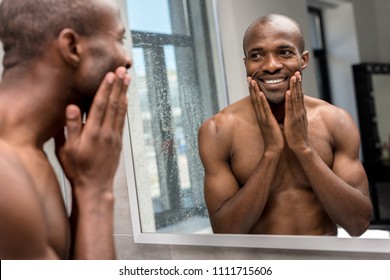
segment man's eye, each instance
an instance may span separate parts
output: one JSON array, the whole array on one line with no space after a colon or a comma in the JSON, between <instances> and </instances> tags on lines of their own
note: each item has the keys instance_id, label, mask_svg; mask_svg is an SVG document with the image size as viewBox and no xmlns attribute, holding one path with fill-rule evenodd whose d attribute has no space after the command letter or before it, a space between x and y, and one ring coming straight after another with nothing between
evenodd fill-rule
<instances>
[{"instance_id":1,"label":"man's eye","mask_svg":"<svg viewBox=\"0 0 390 280\"><path fill-rule=\"evenodd\" d=\"M281 55L287 57L293 55L293 52L289 50L282 50L280 53Z\"/></svg>"},{"instance_id":2,"label":"man's eye","mask_svg":"<svg viewBox=\"0 0 390 280\"><path fill-rule=\"evenodd\" d=\"M261 54L259 53L254 53L250 54L250 59L255 60L257 60L261 58Z\"/></svg>"}]
</instances>

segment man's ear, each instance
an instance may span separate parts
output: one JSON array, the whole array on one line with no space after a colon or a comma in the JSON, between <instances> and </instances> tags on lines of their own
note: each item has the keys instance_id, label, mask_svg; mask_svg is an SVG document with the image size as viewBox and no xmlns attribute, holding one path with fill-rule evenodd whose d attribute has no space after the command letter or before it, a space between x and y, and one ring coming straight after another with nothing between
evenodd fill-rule
<instances>
[{"instance_id":1,"label":"man's ear","mask_svg":"<svg viewBox=\"0 0 390 280\"><path fill-rule=\"evenodd\" d=\"M62 30L59 34L57 38L59 43L59 48L63 59L68 63L74 67L78 67L79 64L81 60L80 55L81 57L81 49L80 38L76 31L72 29L68 28Z\"/></svg>"},{"instance_id":2,"label":"man's ear","mask_svg":"<svg viewBox=\"0 0 390 280\"><path fill-rule=\"evenodd\" d=\"M304 70L307 66L309 61L309 53L308 51L304 51L301 56L302 65L301 63L302 70L303 68Z\"/></svg>"}]
</instances>

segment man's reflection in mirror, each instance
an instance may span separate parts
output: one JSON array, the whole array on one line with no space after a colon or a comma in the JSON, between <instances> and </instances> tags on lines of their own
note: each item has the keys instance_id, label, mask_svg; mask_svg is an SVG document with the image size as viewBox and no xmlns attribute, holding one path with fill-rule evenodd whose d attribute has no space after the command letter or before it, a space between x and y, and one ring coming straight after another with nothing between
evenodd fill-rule
<instances>
[{"instance_id":1,"label":"man's reflection in mirror","mask_svg":"<svg viewBox=\"0 0 390 280\"><path fill-rule=\"evenodd\" d=\"M360 134L349 113L322 100L305 95L302 90L303 77L302 73L308 65L309 55L305 48L303 33L295 20L282 15L270 14L257 19L248 28L243 38L244 59L247 75L249 92L248 96L227 107L203 123L199 131L199 146L201 159L205 170L205 198L212 227L214 233L313 235L337 235L338 226L342 227L352 236L359 236L365 232L369 226L372 208L369 196L367 176L359 158Z\"/></svg>"}]
</instances>

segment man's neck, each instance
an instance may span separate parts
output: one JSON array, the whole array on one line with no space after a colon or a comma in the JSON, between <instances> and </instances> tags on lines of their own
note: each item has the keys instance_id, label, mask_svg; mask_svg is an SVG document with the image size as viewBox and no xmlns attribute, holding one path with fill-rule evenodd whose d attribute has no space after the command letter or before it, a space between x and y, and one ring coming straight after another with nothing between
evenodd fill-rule
<instances>
[{"instance_id":1,"label":"man's neck","mask_svg":"<svg viewBox=\"0 0 390 280\"><path fill-rule=\"evenodd\" d=\"M20 145L32 145L41 148L45 142L55 135L64 125L64 113L66 105L66 101L60 98L67 95L60 92L64 88L60 88L54 77L50 75L44 78L38 73L30 73L26 76L22 76L16 71L11 70L5 73L0 84L0 137L10 142Z\"/></svg>"}]
</instances>

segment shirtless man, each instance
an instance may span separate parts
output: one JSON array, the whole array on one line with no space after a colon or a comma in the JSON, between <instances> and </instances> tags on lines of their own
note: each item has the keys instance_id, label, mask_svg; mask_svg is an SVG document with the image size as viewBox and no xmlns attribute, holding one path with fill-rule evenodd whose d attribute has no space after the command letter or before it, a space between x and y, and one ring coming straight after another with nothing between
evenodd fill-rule
<instances>
[{"instance_id":1,"label":"shirtless man","mask_svg":"<svg viewBox=\"0 0 390 280\"><path fill-rule=\"evenodd\" d=\"M122 135L127 106L126 92L130 79L125 70L132 65L122 45L124 30L115 1L109 0L84 1L80 0L55 1L50 0L3 0L0 9L0 35L4 48L4 70L0 87L0 259L64 259L68 258L109 259L115 258L113 235L113 180L119 161L122 143ZM72 210L70 220L67 216L56 176L43 150L43 144L52 137L56 137L56 152L63 169L72 186ZM82 126L82 114L88 112L86 122ZM66 126L66 138L63 132Z\"/></svg>"},{"instance_id":2,"label":"shirtless man","mask_svg":"<svg viewBox=\"0 0 390 280\"><path fill-rule=\"evenodd\" d=\"M200 154L205 170L205 198L213 231L217 233L236 233L310 235L337 235L337 224L353 236L358 236L365 232L370 223L371 209L367 177L358 156L360 141L358 130L349 114L341 109L315 98L304 96L302 89L302 72L308 65L308 52L304 50L304 38L299 26L294 20L282 15L272 14L258 19L247 29L243 42L248 83L250 95L229 106L203 123L199 131L199 144Z\"/></svg>"}]
</instances>

